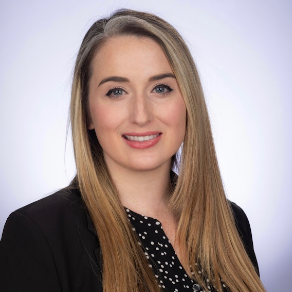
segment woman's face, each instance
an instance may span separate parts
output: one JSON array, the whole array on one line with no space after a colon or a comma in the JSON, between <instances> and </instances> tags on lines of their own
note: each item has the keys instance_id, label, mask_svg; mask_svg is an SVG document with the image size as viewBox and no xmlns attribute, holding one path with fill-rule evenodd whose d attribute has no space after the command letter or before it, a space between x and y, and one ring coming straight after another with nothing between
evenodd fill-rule
<instances>
[{"instance_id":1,"label":"woman's face","mask_svg":"<svg viewBox=\"0 0 292 292\"><path fill-rule=\"evenodd\" d=\"M89 129L94 129L104 154L105 160L110 170L124 169L137 171L164 168L169 170L171 163L171 158L177 151L184 139L186 123L186 107L177 82L167 59L159 45L151 39L146 37L126 36L120 36L109 39L98 52L92 62L92 76L90 81L89 98Z\"/></svg>"}]
</instances>

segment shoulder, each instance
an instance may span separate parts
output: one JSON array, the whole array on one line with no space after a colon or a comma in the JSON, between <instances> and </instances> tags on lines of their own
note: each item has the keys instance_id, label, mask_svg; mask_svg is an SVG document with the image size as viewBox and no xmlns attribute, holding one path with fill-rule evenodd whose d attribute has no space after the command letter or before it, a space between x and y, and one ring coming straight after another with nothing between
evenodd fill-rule
<instances>
[{"instance_id":1,"label":"shoulder","mask_svg":"<svg viewBox=\"0 0 292 292\"><path fill-rule=\"evenodd\" d=\"M230 201L230 204L234 218L237 229L241 238L243 242L246 247L252 247L253 249L252 237L250 224L248 218L246 214L241 207L240 207L235 203Z\"/></svg>"},{"instance_id":2,"label":"shoulder","mask_svg":"<svg viewBox=\"0 0 292 292\"><path fill-rule=\"evenodd\" d=\"M55 235L62 232L65 227L67 235L73 227L76 229L76 225L86 224L86 209L78 189L74 188L64 188L64 189L21 208L11 213L6 222L4 230L16 224L20 225L24 224L28 227L29 226L39 229L45 236Z\"/></svg>"},{"instance_id":3,"label":"shoulder","mask_svg":"<svg viewBox=\"0 0 292 292\"><path fill-rule=\"evenodd\" d=\"M249 221L246 214L245 213L242 208L237 205L236 203L229 201L232 211L235 221L237 228L241 235L244 235L250 228Z\"/></svg>"},{"instance_id":4,"label":"shoulder","mask_svg":"<svg viewBox=\"0 0 292 292\"><path fill-rule=\"evenodd\" d=\"M68 187L19 209L10 214L5 224L2 239L2 241L9 232L15 232L23 227L27 231L37 232L43 235L48 243L55 246L55 241L58 241L58 245L67 243L74 239L82 233L90 231L92 222L86 208L78 188Z\"/></svg>"},{"instance_id":5,"label":"shoulder","mask_svg":"<svg viewBox=\"0 0 292 292\"><path fill-rule=\"evenodd\" d=\"M255 268L259 275L259 269L258 264L254 250L253 242L250 224L247 216L243 210L243 209L233 202L229 201L234 218L235 223L240 237L247 253Z\"/></svg>"},{"instance_id":6,"label":"shoulder","mask_svg":"<svg viewBox=\"0 0 292 292\"><path fill-rule=\"evenodd\" d=\"M59 236L65 238L67 237L76 230L78 226L86 225L86 209L78 189L67 187L53 194L34 202L15 211L10 214L5 224L1 241L5 240L8 236L16 233L21 234L24 229L27 233L32 232L37 232L43 235L47 239L51 240Z\"/></svg>"},{"instance_id":7,"label":"shoulder","mask_svg":"<svg viewBox=\"0 0 292 292\"><path fill-rule=\"evenodd\" d=\"M20 291L20 286L26 288L21 291L39 291L39 287L46 285L42 291L82 291L78 288L86 285L85 291L95 290L101 291L100 271L99 244L92 222L85 206L78 188L69 187L19 209L10 214L5 224L0 245L0 273L5 276L0 282L0 289L8 287L15 291Z\"/></svg>"},{"instance_id":8,"label":"shoulder","mask_svg":"<svg viewBox=\"0 0 292 292\"><path fill-rule=\"evenodd\" d=\"M84 210L84 206L79 189L75 188L69 188L69 187L60 190L53 194L34 202L19 209L13 212L10 216L16 214L17 214L29 217L29 218L38 220L47 218L49 220L53 219L53 218L62 214L72 213L75 208Z\"/></svg>"}]
</instances>

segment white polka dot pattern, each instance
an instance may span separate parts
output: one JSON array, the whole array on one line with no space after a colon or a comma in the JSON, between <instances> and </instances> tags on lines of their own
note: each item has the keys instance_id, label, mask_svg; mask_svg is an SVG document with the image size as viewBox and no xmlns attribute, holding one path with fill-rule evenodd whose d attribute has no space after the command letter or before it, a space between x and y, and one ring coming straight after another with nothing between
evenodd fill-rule
<instances>
[{"instance_id":1,"label":"white polka dot pattern","mask_svg":"<svg viewBox=\"0 0 292 292\"><path fill-rule=\"evenodd\" d=\"M138 214L126 208L127 215L138 237L139 243L143 248L145 255L149 262L149 265L153 270L159 286L163 291L172 292L178 292L191 291L204 292L199 285L187 275L178 258L172 246L164 232L161 223L156 219ZM207 291L212 291L211 288Z\"/></svg>"}]
</instances>

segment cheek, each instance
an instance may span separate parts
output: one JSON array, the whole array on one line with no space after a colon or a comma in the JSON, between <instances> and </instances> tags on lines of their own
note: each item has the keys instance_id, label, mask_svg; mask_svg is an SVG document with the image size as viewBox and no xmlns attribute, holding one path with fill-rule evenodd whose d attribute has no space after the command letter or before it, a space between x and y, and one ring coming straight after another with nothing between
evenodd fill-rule
<instances>
[{"instance_id":1,"label":"cheek","mask_svg":"<svg viewBox=\"0 0 292 292\"><path fill-rule=\"evenodd\" d=\"M184 133L186 125L186 107L183 99L172 104L165 113L165 120L169 125L173 127L174 130L179 130L179 131Z\"/></svg>"},{"instance_id":2,"label":"cheek","mask_svg":"<svg viewBox=\"0 0 292 292\"><path fill-rule=\"evenodd\" d=\"M113 130L117 128L120 122L121 118L121 111L117 111L114 107L109 107L105 105L101 104L97 104L93 106L92 106L90 111L91 115L92 124L97 134L102 131L108 131Z\"/></svg>"}]
</instances>

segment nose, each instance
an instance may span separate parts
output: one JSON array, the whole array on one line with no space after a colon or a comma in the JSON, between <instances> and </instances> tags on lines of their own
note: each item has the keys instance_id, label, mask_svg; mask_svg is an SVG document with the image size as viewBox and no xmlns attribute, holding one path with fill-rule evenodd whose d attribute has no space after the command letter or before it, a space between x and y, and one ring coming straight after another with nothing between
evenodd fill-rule
<instances>
[{"instance_id":1,"label":"nose","mask_svg":"<svg viewBox=\"0 0 292 292\"><path fill-rule=\"evenodd\" d=\"M140 126L143 126L149 123L152 119L153 112L152 109L151 101L145 95L141 94L140 94L138 95L137 95L132 98L131 109L131 121L136 124Z\"/></svg>"}]
</instances>

